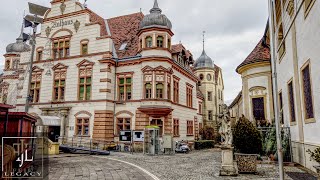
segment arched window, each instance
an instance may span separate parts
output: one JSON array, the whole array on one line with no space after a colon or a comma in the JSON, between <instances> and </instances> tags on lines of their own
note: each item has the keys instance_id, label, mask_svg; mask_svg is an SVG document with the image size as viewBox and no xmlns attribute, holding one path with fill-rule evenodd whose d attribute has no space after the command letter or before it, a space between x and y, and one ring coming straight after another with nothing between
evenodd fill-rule
<instances>
[{"instance_id":1,"label":"arched window","mask_svg":"<svg viewBox=\"0 0 320 180\"><path fill-rule=\"evenodd\" d=\"M163 97L163 91L164 87L162 83L158 83L156 86L156 98L162 99Z\"/></svg>"},{"instance_id":2,"label":"arched window","mask_svg":"<svg viewBox=\"0 0 320 180\"><path fill-rule=\"evenodd\" d=\"M6 60L5 67L6 70L10 69L10 60Z\"/></svg>"},{"instance_id":3,"label":"arched window","mask_svg":"<svg viewBox=\"0 0 320 180\"><path fill-rule=\"evenodd\" d=\"M146 83L145 86L145 98L147 99L151 99L152 97L152 84L150 83Z\"/></svg>"},{"instance_id":4,"label":"arched window","mask_svg":"<svg viewBox=\"0 0 320 180\"><path fill-rule=\"evenodd\" d=\"M157 47L163 47L163 39L165 39L161 36L158 36L157 39Z\"/></svg>"},{"instance_id":5,"label":"arched window","mask_svg":"<svg viewBox=\"0 0 320 180\"><path fill-rule=\"evenodd\" d=\"M147 37L146 38L146 47L148 48L152 47L152 38L153 37L149 36Z\"/></svg>"},{"instance_id":6,"label":"arched window","mask_svg":"<svg viewBox=\"0 0 320 180\"><path fill-rule=\"evenodd\" d=\"M203 80L204 79L204 75L202 74L199 75L200 80Z\"/></svg>"}]
</instances>

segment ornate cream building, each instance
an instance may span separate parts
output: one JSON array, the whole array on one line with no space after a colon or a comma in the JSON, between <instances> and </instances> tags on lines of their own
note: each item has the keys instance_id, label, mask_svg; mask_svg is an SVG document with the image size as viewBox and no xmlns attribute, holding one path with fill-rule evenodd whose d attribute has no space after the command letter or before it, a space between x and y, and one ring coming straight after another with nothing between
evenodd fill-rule
<instances>
[{"instance_id":1,"label":"ornate cream building","mask_svg":"<svg viewBox=\"0 0 320 180\"><path fill-rule=\"evenodd\" d=\"M83 137L113 141L119 141L119 130L142 130L149 125L159 125L161 135L168 134L172 135L175 140L193 140L199 138L199 130L203 125L204 121L202 113L203 103L207 97L199 89L198 84L199 80L198 75L193 69L194 62L192 54L182 44L172 45L173 34L171 21L163 14L156 0L149 14L136 13L107 19L101 17L75 0L52 0L50 9L46 12L41 29L41 33L37 35L30 94L31 102L29 112L37 116L43 125L56 122L47 131L51 133L65 137ZM2 101L16 106L15 111L23 111L28 93L28 70L30 55L30 47L19 39L12 45L21 47L18 51L7 46L6 63L1 89ZM212 91L212 101L216 97L215 93L220 89L222 98L216 102L223 102L223 85L221 68L210 66L211 83L219 82ZM208 102L213 114L217 111Z\"/></svg>"},{"instance_id":2,"label":"ornate cream building","mask_svg":"<svg viewBox=\"0 0 320 180\"><path fill-rule=\"evenodd\" d=\"M313 151L320 146L320 79L319 73L320 69L319 52L320 46L318 42L320 41L320 35L319 31L320 27L319 21L320 11L320 4L319 0L274 0L274 9L272 9L274 23L274 27L267 27L266 34L267 43L269 38L269 30L275 29L276 40L275 44L276 48L276 59L278 88L277 92L272 92L278 94L279 106L279 110L283 118L282 123L284 127L290 127L292 146L292 153L293 161L315 171L314 166L318 165L314 160L310 159L310 154L306 152L309 150ZM244 79L242 92L230 106L230 110L234 117L243 114L250 117L246 108L238 109L238 107L245 107L247 95L245 94L250 94L250 86L247 88L250 83ZM261 78L253 84L261 87L261 83L270 84L270 78ZM264 105L266 113L270 112L270 117L273 117L273 105ZM264 69L266 76L270 77L270 66L265 62ZM254 72L261 74L262 70ZM264 86L270 93L268 86ZM259 69L263 69L259 64Z\"/></svg>"}]
</instances>

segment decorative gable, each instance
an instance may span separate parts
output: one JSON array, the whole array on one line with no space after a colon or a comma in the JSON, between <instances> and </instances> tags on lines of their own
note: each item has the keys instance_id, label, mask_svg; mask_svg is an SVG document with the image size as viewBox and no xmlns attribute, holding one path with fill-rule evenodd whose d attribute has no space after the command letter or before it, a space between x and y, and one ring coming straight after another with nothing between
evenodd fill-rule
<instances>
[{"instance_id":1,"label":"decorative gable","mask_svg":"<svg viewBox=\"0 0 320 180\"><path fill-rule=\"evenodd\" d=\"M94 62L91 62L85 59L83 60L78 64L76 65L79 67L92 67L94 64Z\"/></svg>"},{"instance_id":2,"label":"decorative gable","mask_svg":"<svg viewBox=\"0 0 320 180\"><path fill-rule=\"evenodd\" d=\"M59 70L66 69L69 67L61 63L59 63L52 67L53 70Z\"/></svg>"},{"instance_id":3,"label":"decorative gable","mask_svg":"<svg viewBox=\"0 0 320 180\"><path fill-rule=\"evenodd\" d=\"M45 70L38 67L39 66L34 66L32 69L33 72L41 72Z\"/></svg>"}]
</instances>

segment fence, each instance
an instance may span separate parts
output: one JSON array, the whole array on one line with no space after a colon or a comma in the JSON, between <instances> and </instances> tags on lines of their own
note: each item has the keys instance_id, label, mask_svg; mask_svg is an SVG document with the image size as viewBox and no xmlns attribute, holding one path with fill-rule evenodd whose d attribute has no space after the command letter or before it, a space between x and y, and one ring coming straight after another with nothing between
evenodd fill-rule
<instances>
[{"instance_id":1,"label":"fence","mask_svg":"<svg viewBox=\"0 0 320 180\"><path fill-rule=\"evenodd\" d=\"M274 156L276 161L277 157L277 145L276 132L276 128L274 127L259 127L258 129L261 134L263 146L263 155L267 156L271 158L271 160ZM283 158L284 162L292 162L292 146L291 141L290 128L288 127L282 127L281 130L281 142L283 150Z\"/></svg>"}]
</instances>

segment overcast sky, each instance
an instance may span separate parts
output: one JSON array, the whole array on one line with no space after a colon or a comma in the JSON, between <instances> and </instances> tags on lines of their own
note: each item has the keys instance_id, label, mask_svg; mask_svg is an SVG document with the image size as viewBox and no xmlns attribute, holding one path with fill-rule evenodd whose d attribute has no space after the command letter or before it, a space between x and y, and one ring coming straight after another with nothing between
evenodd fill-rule
<instances>
[{"instance_id":1,"label":"overcast sky","mask_svg":"<svg viewBox=\"0 0 320 180\"><path fill-rule=\"evenodd\" d=\"M173 38L174 43L182 42L193 54L196 60L200 55L202 50L202 31L206 31L206 39L205 48L208 55L213 59L215 63L223 69L223 73L225 86L225 100L229 102L234 99L241 89L241 77L235 72L235 68L245 59L262 37L266 24L268 16L268 11L267 0L171 0L158 0L159 5L163 12L172 22L175 35ZM24 10L28 9L27 0L1 0L5 2L0 8L1 15L0 18L1 25L0 36L0 53L4 54L6 45L15 41L19 34ZM88 7L104 18L106 18L139 12L141 7L143 14L148 13L153 4L153 0L88 0ZM50 0L28 0L31 2L43 5L50 7ZM5 63L1 57L0 66Z\"/></svg>"}]
</instances>

